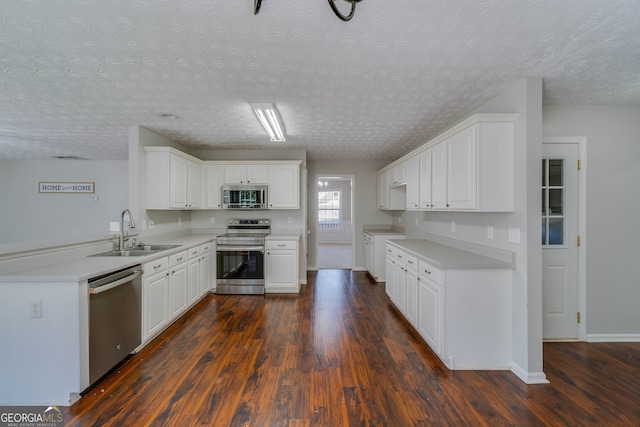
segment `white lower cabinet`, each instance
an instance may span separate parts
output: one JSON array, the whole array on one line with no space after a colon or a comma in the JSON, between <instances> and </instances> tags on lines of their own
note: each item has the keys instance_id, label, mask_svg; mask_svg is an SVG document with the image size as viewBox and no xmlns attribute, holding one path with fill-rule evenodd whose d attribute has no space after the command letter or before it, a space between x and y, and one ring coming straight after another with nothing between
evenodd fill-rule
<instances>
[{"instance_id":1,"label":"white lower cabinet","mask_svg":"<svg viewBox=\"0 0 640 427\"><path fill-rule=\"evenodd\" d=\"M196 246L188 249L188 305L190 306L196 303L201 298L201 268L200 247Z\"/></svg>"},{"instance_id":2,"label":"white lower cabinet","mask_svg":"<svg viewBox=\"0 0 640 427\"><path fill-rule=\"evenodd\" d=\"M405 255L404 252L397 251L395 260L394 269L394 282L395 298L396 299L392 300L399 310L404 314L406 309L405 307L406 295L406 281L405 264L404 259Z\"/></svg>"},{"instance_id":3,"label":"white lower cabinet","mask_svg":"<svg viewBox=\"0 0 640 427\"><path fill-rule=\"evenodd\" d=\"M171 320L174 320L187 310L188 306L188 281L187 258L187 251L182 251L182 252L169 256L169 278L170 300L170 314Z\"/></svg>"},{"instance_id":4,"label":"white lower cabinet","mask_svg":"<svg viewBox=\"0 0 640 427\"><path fill-rule=\"evenodd\" d=\"M505 267L480 267L472 262L467 266L462 266L471 254L460 251L460 268L436 268L419 253L406 249L403 245L418 247L413 240L406 243L387 243L387 268L393 268L392 284L387 283L387 292L395 305L449 369L493 369L502 370L511 368L511 330L512 266L505 263ZM451 254L458 250L449 248L444 250L448 261L454 260ZM429 258L438 259L438 252L429 252Z\"/></svg>"},{"instance_id":5,"label":"white lower cabinet","mask_svg":"<svg viewBox=\"0 0 640 427\"><path fill-rule=\"evenodd\" d=\"M298 267L299 263L298 256L298 240L266 240L265 269L265 293L299 293Z\"/></svg>"},{"instance_id":6,"label":"white lower cabinet","mask_svg":"<svg viewBox=\"0 0 640 427\"><path fill-rule=\"evenodd\" d=\"M392 239L402 239L406 238L403 234L389 230L365 230L363 234L364 260L364 264L366 269L374 280L378 282L382 281L386 279L386 241Z\"/></svg>"},{"instance_id":7,"label":"white lower cabinet","mask_svg":"<svg viewBox=\"0 0 640 427\"><path fill-rule=\"evenodd\" d=\"M394 247L387 244L386 247L386 258L385 260L386 276L385 291L393 303L396 294L395 289L395 283L394 279L395 271L395 251Z\"/></svg>"},{"instance_id":8,"label":"white lower cabinet","mask_svg":"<svg viewBox=\"0 0 640 427\"><path fill-rule=\"evenodd\" d=\"M418 310L418 272L417 274L418 263L416 258L407 254L405 266L405 311L404 313L407 319L413 326L417 328Z\"/></svg>"},{"instance_id":9,"label":"white lower cabinet","mask_svg":"<svg viewBox=\"0 0 640 427\"><path fill-rule=\"evenodd\" d=\"M170 323L169 304L169 288L168 265L168 258L166 257L144 264L143 267L143 308L142 331L142 341L145 343L165 328Z\"/></svg>"},{"instance_id":10,"label":"white lower cabinet","mask_svg":"<svg viewBox=\"0 0 640 427\"><path fill-rule=\"evenodd\" d=\"M418 297L417 299L419 308L418 325L418 331L423 338L437 354L442 355L442 335L443 305L443 289L440 283L440 271L421 261L420 264L420 271L418 275Z\"/></svg>"},{"instance_id":11,"label":"white lower cabinet","mask_svg":"<svg viewBox=\"0 0 640 427\"><path fill-rule=\"evenodd\" d=\"M142 337L143 345L147 343L178 318L205 295L211 291L214 275L214 260L212 252L213 242L207 242L169 256L143 264L142 319Z\"/></svg>"},{"instance_id":12,"label":"white lower cabinet","mask_svg":"<svg viewBox=\"0 0 640 427\"><path fill-rule=\"evenodd\" d=\"M214 273L214 259L213 255L212 250L214 243L212 242L208 242L200 246L201 259L200 263L201 271L201 284L200 295L203 296L210 292L211 292L213 283Z\"/></svg>"}]
</instances>

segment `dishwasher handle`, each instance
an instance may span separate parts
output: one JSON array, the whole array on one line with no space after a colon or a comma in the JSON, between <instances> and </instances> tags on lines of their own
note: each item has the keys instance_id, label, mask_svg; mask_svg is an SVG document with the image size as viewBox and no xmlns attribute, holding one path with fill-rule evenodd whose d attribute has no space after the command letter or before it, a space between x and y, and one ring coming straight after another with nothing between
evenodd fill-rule
<instances>
[{"instance_id":1,"label":"dishwasher handle","mask_svg":"<svg viewBox=\"0 0 640 427\"><path fill-rule=\"evenodd\" d=\"M109 290L129 282L142 275L142 270L133 270L132 274L129 275L112 282L110 282L104 285L98 286L94 288L90 287L89 290L89 294L92 295L98 294Z\"/></svg>"}]
</instances>

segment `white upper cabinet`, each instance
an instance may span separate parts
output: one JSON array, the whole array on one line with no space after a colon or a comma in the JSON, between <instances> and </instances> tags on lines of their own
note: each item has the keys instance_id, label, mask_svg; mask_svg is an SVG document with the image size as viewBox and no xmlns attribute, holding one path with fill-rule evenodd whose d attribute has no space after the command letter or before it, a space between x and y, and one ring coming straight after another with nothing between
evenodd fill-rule
<instances>
[{"instance_id":1,"label":"white upper cabinet","mask_svg":"<svg viewBox=\"0 0 640 427\"><path fill-rule=\"evenodd\" d=\"M462 131L444 142L446 149L446 165L447 197L446 208L453 210L477 210L477 141L476 137L477 125Z\"/></svg>"},{"instance_id":2,"label":"white upper cabinet","mask_svg":"<svg viewBox=\"0 0 640 427\"><path fill-rule=\"evenodd\" d=\"M416 155L406 161L406 210L416 210L420 209L420 156Z\"/></svg>"},{"instance_id":3,"label":"white upper cabinet","mask_svg":"<svg viewBox=\"0 0 640 427\"><path fill-rule=\"evenodd\" d=\"M226 165L224 168L224 174L225 184L267 184L268 180L268 172L267 165L253 164L248 165L244 164L239 164L235 165Z\"/></svg>"},{"instance_id":4,"label":"white upper cabinet","mask_svg":"<svg viewBox=\"0 0 640 427\"><path fill-rule=\"evenodd\" d=\"M477 114L445 132L399 161L378 172L378 205L380 209L399 209L390 207L391 190L406 185L406 193L402 193L406 207L401 209L494 212L513 212L514 196L513 181L514 177L513 164L514 123L518 114ZM392 182L384 182L381 176L392 174ZM419 158L418 174L415 173L415 158Z\"/></svg>"},{"instance_id":5,"label":"white upper cabinet","mask_svg":"<svg viewBox=\"0 0 640 427\"><path fill-rule=\"evenodd\" d=\"M407 166L405 162L404 162L395 166L392 170L392 179L390 184L393 186L396 185L401 185L407 183Z\"/></svg>"},{"instance_id":6,"label":"white upper cabinet","mask_svg":"<svg viewBox=\"0 0 640 427\"><path fill-rule=\"evenodd\" d=\"M419 154L419 201L421 210L427 210L432 208L432 149L428 149Z\"/></svg>"},{"instance_id":7,"label":"white upper cabinet","mask_svg":"<svg viewBox=\"0 0 640 427\"><path fill-rule=\"evenodd\" d=\"M199 209L201 205L201 186L202 182L201 171L201 161L190 156L168 147L145 147L146 155L146 209Z\"/></svg>"},{"instance_id":8,"label":"white upper cabinet","mask_svg":"<svg viewBox=\"0 0 640 427\"><path fill-rule=\"evenodd\" d=\"M205 209L222 209L222 191L224 167L220 165L210 164L204 164L203 169L204 182L203 189L204 195L202 201Z\"/></svg>"},{"instance_id":9,"label":"white upper cabinet","mask_svg":"<svg viewBox=\"0 0 640 427\"><path fill-rule=\"evenodd\" d=\"M446 146L442 143L435 146L431 149L432 164L431 185L431 208L437 210L442 210L447 209L447 195L446 150Z\"/></svg>"},{"instance_id":10,"label":"white upper cabinet","mask_svg":"<svg viewBox=\"0 0 640 427\"><path fill-rule=\"evenodd\" d=\"M382 210L402 210L406 209L406 205L405 186L393 185L393 170L389 170L377 174L377 198L378 208Z\"/></svg>"},{"instance_id":11,"label":"white upper cabinet","mask_svg":"<svg viewBox=\"0 0 640 427\"><path fill-rule=\"evenodd\" d=\"M269 176L267 201L269 209L299 209L300 205L299 201L300 197L299 180L299 164L285 164L279 165L271 164L269 167Z\"/></svg>"}]
</instances>

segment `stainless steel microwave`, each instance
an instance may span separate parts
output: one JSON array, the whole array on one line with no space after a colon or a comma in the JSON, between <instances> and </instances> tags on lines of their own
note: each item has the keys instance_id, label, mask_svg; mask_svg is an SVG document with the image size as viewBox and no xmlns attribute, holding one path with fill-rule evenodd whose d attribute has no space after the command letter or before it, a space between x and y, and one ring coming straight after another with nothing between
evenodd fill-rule
<instances>
[{"instance_id":1,"label":"stainless steel microwave","mask_svg":"<svg viewBox=\"0 0 640 427\"><path fill-rule=\"evenodd\" d=\"M222 188L222 205L223 209L236 210L263 210L267 209L267 197L268 189L267 185L224 185Z\"/></svg>"}]
</instances>

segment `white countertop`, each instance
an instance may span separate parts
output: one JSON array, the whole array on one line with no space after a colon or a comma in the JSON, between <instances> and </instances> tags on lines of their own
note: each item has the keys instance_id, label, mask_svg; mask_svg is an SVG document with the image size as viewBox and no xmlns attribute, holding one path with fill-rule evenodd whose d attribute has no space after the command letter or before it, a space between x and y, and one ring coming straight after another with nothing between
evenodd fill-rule
<instances>
[{"instance_id":1,"label":"white countertop","mask_svg":"<svg viewBox=\"0 0 640 427\"><path fill-rule=\"evenodd\" d=\"M431 264L435 267L441 269L501 268L514 269L514 264L486 256L456 248L424 239L409 239L407 240L388 240L388 242L423 259Z\"/></svg>"},{"instance_id":2,"label":"white countertop","mask_svg":"<svg viewBox=\"0 0 640 427\"><path fill-rule=\"evenodd\" d=\"M363 232L373 236L380 235L387 235L391 236L398 235L404 235L404 233L390 229L364 229Z\"/></svg>"},{"instance_id":3,"label":"white countertop","mask_svg":"<svg viewBox=\"0 0 640 427\"><path fill-rule=\"evenodd\" d=\"M144 263L167 256L210 241L215 240L216 234L192 234L162 239L163 238L145 240L145 244L181 245L172 249L143 256L127 257L96 257L86 256L65 261L12 272L0 276L0 282L77 282L114 271Z\"/></svg>"}]
</instances>

